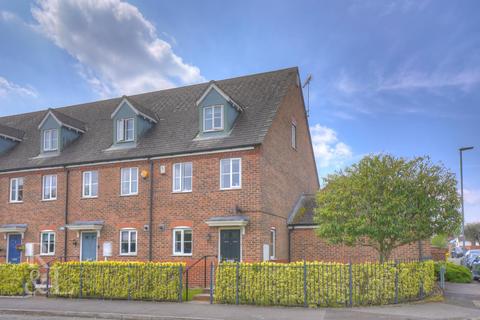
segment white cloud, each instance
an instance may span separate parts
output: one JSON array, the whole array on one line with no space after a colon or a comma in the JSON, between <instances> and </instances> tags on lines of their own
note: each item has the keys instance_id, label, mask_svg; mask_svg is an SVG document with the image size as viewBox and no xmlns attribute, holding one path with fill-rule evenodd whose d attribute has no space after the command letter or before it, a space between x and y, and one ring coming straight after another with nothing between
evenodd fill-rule
<instances>
[{"instance_id":1,"label":"white cloud","mask_svg":"<svg viewBox=\"0 0 480 320\"><path fill-rule=\"evenodd\" d=\"M38 95L35 89L30 86L23 86L19 85L7 80L6 78L0 76L0 97L4 97L10 95L28 96L36 98Z\"/></svg>"},{"instance_id":2,"label":"white cloud","mask_svg":"<svg viewBox=\"0 0 480 320\"><path fill-rule=\"evenodd\" d=\"M0 10L0 21L10 22L14 21L18 19L16 15L10 11Z\"/></svg>"},{"instance_id":3,"label":"white cloud","mask_svg":"<svg viewBox=\"0 0 480 320\"><path fill-rule=\"evenodd\" d=\"M351 148L343 142L339 141L337 134L333 129L317 124L316 124L310 128L312 140L313 148L319 168L325 168L338 169L344 165L347 161L352 159L353 155Z\"/></svg>"},{"instance_id":4,"label":"white cloud","mask_svg":"<svg viewBox=\"0 0 480 320\"><path fill-rule=\"evenodd\" d=\"M480 205L480 190L472 189L464 189L464 200L466 204L475 205Z\"/></svg>"},{"instance_id":5,"label":"white cloud","mask_svg":"<svg viewBox=\"0 0 480 320\"><path fill-rule=\"evenodd\" d=\"M158 37L156 28L151 22L147 20L135 6L119 0L88 1L78 0L39 0L36 5L32 7L32 14L37 23L36 28L55 43L59 47L65 50L79 62L77 69L80 75L102 96L107 96L136 93L203 81L199 68L184 62L181 58L174 53L170 44Z\"/></svg>"}]
</instances>

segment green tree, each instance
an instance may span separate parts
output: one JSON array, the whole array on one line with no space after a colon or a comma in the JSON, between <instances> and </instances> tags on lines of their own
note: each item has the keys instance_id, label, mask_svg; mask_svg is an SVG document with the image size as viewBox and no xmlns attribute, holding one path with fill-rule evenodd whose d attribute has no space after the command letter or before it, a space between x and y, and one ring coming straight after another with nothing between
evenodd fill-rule
<instances>
[{"instance_id":1,"label":"green tree","mask_svg":"<svg viewBox=\"0 0 480 320\"><path fill-rule=\"evenodd\" d=\"M433 164L428 157L419 157L409 160L382 154L364 157L360 162L325 178L325 187L317 193L317 207L314 220L319 226L317 234L335 244L360 245L374 248L379 254L381 262L388 260L393 250L397 247L417 241L431 238L434 234L449 234L458 228L461 218L458 210L460 205L455 176L442 165Z\"/></svg>"},{"instance_id":2,"label":"green tree","mask_svg":"<svg viewBox=\"0 0 480 320\"><path fill-rule=\"evenodd\" d=\"M444 234L439 234L441 235L436 235L432 237L431 241L431 245L436 247L443 248L447 248L448 246L448 237Z\"/></svg>"},{"instance_id":3,"label":"green tree","mask_svg":"<svg viewBox=\"0 0 480 320\"><path fill-rule=\"evenodd\" d=\"M479 242L480 244L480 222L476 222L478 223L470 223L465 225L465 239L471 241L474 246L475 242Z\"/></svg>"}]
</instances>

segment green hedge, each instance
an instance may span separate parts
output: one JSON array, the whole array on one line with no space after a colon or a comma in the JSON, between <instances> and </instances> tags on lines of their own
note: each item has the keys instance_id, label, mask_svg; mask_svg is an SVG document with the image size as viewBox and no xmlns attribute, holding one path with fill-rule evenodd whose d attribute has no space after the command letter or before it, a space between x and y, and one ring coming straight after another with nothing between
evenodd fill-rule
<instances>
[{"instance_id":1,"label":"green hedge","mask_svg":"<svg viewBox=\"0 0 480 320\"><path fill-rule=\"evenodd\" d=\"M181 263L123 262L67 262L65 263L57 263L52 266L51 273L52 284L51 295L68 297L122 299L168 301L178 301L181 290L180 285L181 271L185 269L185 264Z\"/></svg>"},{"instance_id":2,"label":"green hedge","mask_svg":"<svg viewBox=\"0 0 480 320\"><path fill-rule=\"evenodd\" d=\"M376 305L394 303L396 294L395 285L398 284L398 302L415 300L431 293L435 283L434 264L431 260L426 262L390 263L383 264L375 263L352 264L351 268L352 280L352 305ZM265 262L261 263L238 263L238 270L239 275L238 290L239 303L243 304L296 306L304 304L304 263L300 262L285 264ZM350 306L350 269L349 264L313 262L306 262L306 280L307 302L308 306L334 307L332 306ZM237 263L222 263L217 267L216 276L215 301L219 303L236 303L236 293L237 285L236 281Z\"/></svg>"},{"instance_id":3,"label":"green hedge","mask_svg":"<svg viewBox=\"0 0 480 320\"><path fill-rule=\"evenodd\" d=\"M468 283L472 282L472 274L468 268L464 266L459 265L449 262L439 262L435 264L435 273L438 280L439 278L440 268L442 265L446 265L445 281L457 283Z\"/></svg>"},{"instance_id":4,"label":"green hedge","mask_svg":"<svg viewBox=\"0 0 480 320\"><path fill-rule=\"evenodd\" d=\"M10 296L23 295L32 290L31 272L34 270L38 270L38 265L32 265L25 263L20 264L0 264L0 295L5 296Z\"/></svg>"}]
</instances>

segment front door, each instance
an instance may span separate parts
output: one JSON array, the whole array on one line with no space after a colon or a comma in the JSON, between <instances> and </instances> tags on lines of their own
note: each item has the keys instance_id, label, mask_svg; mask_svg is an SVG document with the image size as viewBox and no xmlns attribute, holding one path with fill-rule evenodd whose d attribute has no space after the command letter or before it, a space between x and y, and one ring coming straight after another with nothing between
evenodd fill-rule
<instances>
[{"instance_id":1,"label":"front door","mask_svg":"<svg viewBox=\"0 0 480 320\"><path fill-rule=\"evenodd\" d=\"M220 256L222 261L240 261L241 250L240 249L241 246L240 231L239 229L229 229L225 230L220 230Z\"/></svg>"},{"instance_id":2,"label":"front door","mask_svg":"<svg viewBox=\"0 0 480 320\"><path fill-rule=\"evenodd\" d=\"M16 248L21 245L22 240L20 234L10 234L8 237L8 263L16 264L20 263L21 257L21 251Z\"/></svg>"},{"instance_id":3,"label":"front door","mask_svg":"<svg viewBox=\"0 0 480 320\"><path fill-rule=\"evenodd\" d=\"M97 259L97 233L95 232L82 232L81 241L82 241L81 246L81 261L96 261Z\"/></svg>"}]
</instances>

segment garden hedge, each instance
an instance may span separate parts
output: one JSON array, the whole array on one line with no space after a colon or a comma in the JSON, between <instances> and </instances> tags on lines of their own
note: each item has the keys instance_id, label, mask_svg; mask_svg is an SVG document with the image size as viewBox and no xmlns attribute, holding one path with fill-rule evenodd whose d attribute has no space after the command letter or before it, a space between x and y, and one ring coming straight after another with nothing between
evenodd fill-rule
<instances>
[{"instance_id":1,"label":"garden hedge","mask_svg":"<svg viewBox=\"0 0 480 320\"><path fill-rule=\"evenodd\" d=\"M68 262L64 263L57 263L52 266L50 274L52 286L50 294L55 296L70 297L93 298L122 299L168 301L178 301L181 294L181 282L182 272L185 268L185 263L121 262Z\"/></svg>"},{"instance_id":2,"label":"garden hedge","mask_svg":"<svg viewBox=\"0 0 480 320\"><path fill-rule=\"evenodd\" d=\"M32 290L31 272L34 270L38 270L38 266L25 263L20 264L0 264L0 296L8 296L25 295L28 291Z\"/></svg>"},{"instance_id":3,"label":"garden hedge","mask_svg":"<svg viewBox=\"0 0 480 320\"><path fill-rule=\"evenodd\" d=\"M438 279L441 277L439 275L441 266L444 265L446 268L445 281L457 283L468 283L472 282L473 277L471 271L467 267L449 262L440 262L435 264L435 272Z\"/></svg>"},{"instance_id":4,"label":"garden hedge","mask_svg":"<svg viewBox=\"0 0 480 320\"><path fill-rule=\"evenodd\" d=\"M298 306L306 303L310 306L333 307L337 306L378 305L419 299L432 292L435 284L434 264L431 260L422 262L392 263L379 264L375 263L351 264L351 270L349 264L314 262L298 262L286 264L266 262L258 263L238 263L238 299L240 304L273 305ZM220 303L236 303L237 281L237 263L221 263L216 270L215 302ZM352 282L350 292L350 269ZM306 302L304 293L305 288L307 294ZM306 280L306 289L304 285L304 276Z\"/></svg>"}]
</instances>

